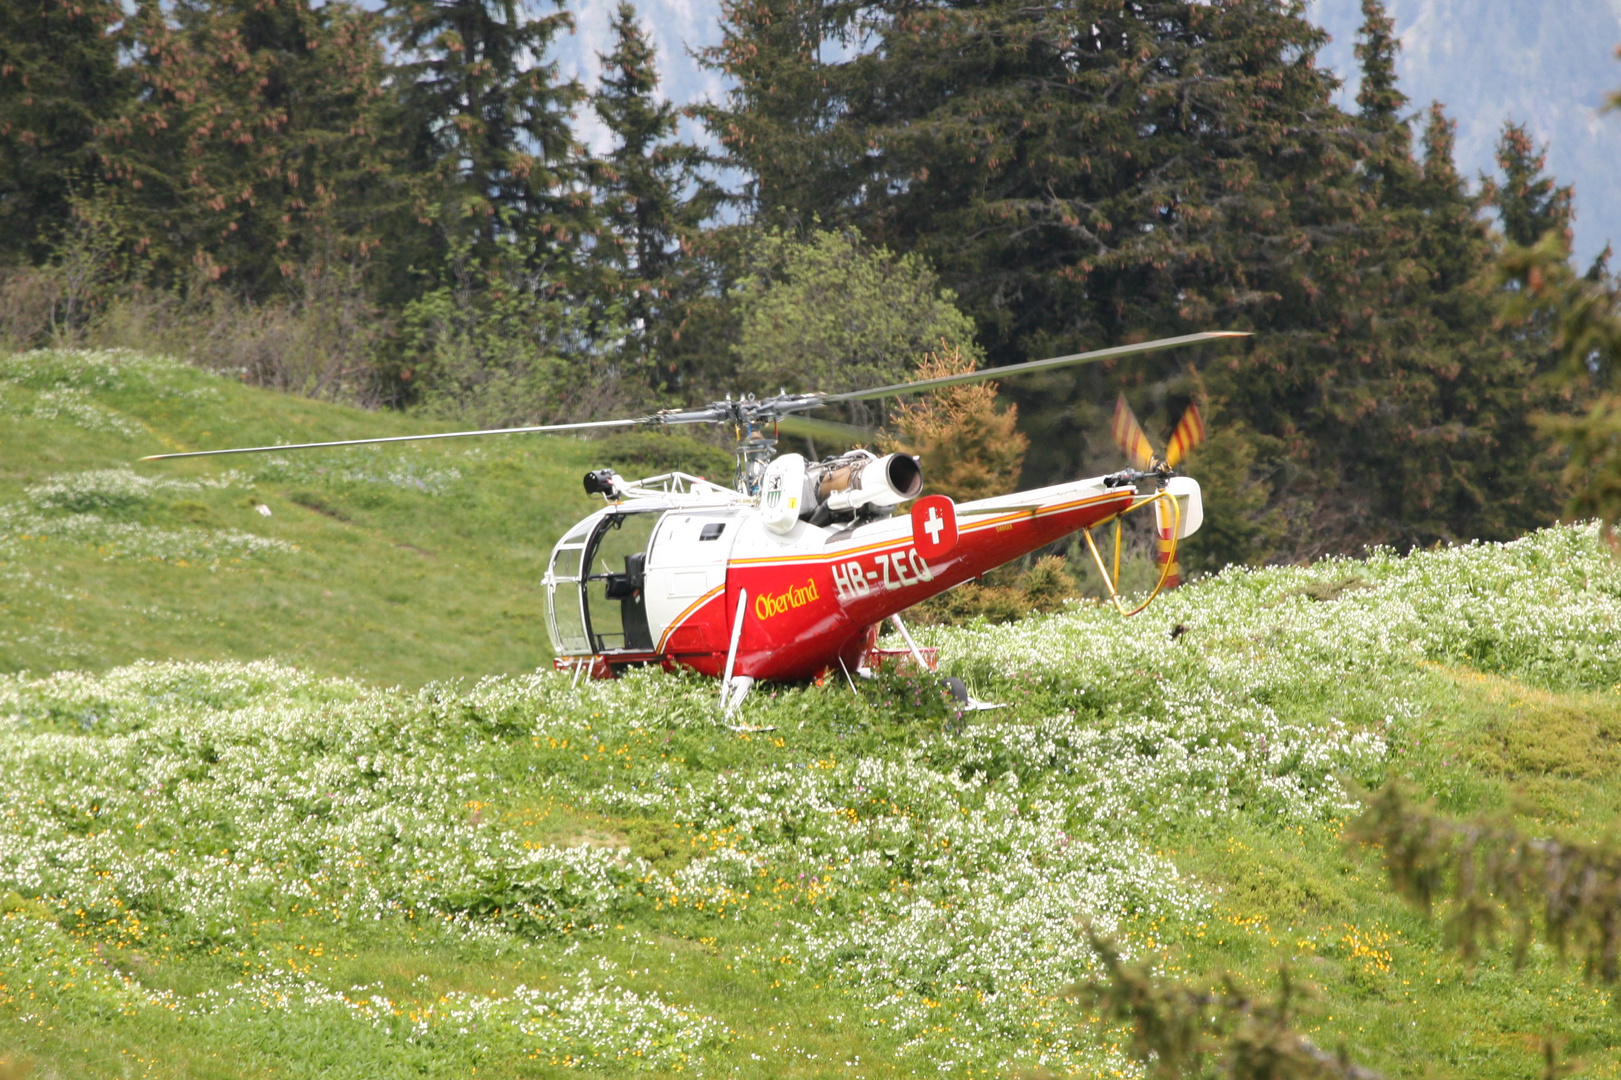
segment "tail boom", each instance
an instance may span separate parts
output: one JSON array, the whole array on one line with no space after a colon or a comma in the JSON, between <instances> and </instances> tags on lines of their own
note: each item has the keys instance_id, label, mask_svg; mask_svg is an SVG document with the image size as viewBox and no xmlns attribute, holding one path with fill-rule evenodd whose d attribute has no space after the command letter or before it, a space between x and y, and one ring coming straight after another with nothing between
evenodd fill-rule
<instances>
[{"instance_id":1,"label":"tail boom","mask_svg":"<svg viewBox=\"0 0 1621 1080\"><path fill-rule=\"evenodd\" d=\"M905 516L872 523L829 536L819 551L796 550L770 554L768 544L739 542L728 565L726 619L734 619L740 593L748 597L736 666L737 672L759 678L788 680L808 678L838 662L858 663L876 625L891 615L1077 531L1099 525L1130 509L1137 496L1132 488L1108 488L1099 478L957 505L958 539L952 550L928 560L919 555Z\"/></svg>"}]
</instances>

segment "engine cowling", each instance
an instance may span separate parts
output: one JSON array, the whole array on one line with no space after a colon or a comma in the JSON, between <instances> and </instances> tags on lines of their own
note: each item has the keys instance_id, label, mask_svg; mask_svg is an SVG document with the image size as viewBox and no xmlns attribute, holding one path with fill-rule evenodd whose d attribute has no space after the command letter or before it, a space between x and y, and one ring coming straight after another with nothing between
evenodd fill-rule
<instances>
[{"instance_id":1,"label":"engine cowling","mask_svg":"<svg viewBox=\"0 0 1621 1080\"><path fill-rule=\"evenodd\" d=\"M815 463L809 463L799 454L785 454L771 461L762 478L759 505L764 526L780 534L788 534L801 519L821 526L835 520L886 515L902 502L919 495L922 487L922 470L917 458L901 453L878 456L864 449Z\"/></svg>"}]
</instances>

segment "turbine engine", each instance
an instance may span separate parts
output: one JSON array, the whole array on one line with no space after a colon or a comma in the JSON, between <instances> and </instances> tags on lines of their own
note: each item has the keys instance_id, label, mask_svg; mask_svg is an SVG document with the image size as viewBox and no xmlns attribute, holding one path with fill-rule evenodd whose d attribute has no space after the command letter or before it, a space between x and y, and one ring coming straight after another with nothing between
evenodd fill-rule
<instances>
[{"instance_id":1,"label":"turbine engine","mask_svg":"<svg viewBox=\"0 0 1621 1080\"><path fill-rule=\"evenodd\" d=\"M773 531L784 534L791 531L797 521L804 520L819 526L839 521L889 516L900 503L917 496L922 489L922 470L917 458L899 452L880 457L867 450L857 450L811 464L798 454L782 455L771 462L761 482L760 506L765 525Z\"/></svg>"}]
</instances>

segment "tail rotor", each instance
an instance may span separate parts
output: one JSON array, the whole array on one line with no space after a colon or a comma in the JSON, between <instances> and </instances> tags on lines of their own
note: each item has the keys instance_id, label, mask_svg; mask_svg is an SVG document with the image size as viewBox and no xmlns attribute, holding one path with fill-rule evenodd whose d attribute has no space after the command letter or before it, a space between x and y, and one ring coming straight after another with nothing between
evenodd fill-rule
<instances>
[{"instance_id":1,"label":"tail rotor","mask_svg":"<svg viewBox=\"0 0 1621 1080\"><path fill-rule=\"evenodd\" d=\"M1205 441L1206 431L1197 403L1189 404L1173 431L1163 460L1157 456L1123 393L1117 400L1112 425L1113 440L1125 455L1132 468L1131 481L1151 475L1156 477L1160 488L1164 488L1177 468L1190 452ZM1176 554L1175 500L1161 499L1154 503L1157 551L1156 562L1161 572L1163 588L1176 587L1180 582L1180 569Z\"/></svg>"}]
</instances>

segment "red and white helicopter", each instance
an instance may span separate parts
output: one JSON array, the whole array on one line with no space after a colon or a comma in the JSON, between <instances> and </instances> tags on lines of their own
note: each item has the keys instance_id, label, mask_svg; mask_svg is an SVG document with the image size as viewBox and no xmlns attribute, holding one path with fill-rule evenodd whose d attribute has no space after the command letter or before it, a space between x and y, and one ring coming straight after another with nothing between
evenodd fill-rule
<instances>
[{"instance_id":1,"label":"red and white helicopter","mask_svg":"<svg viewBox=\"0 0 1621 1080\"><path fill-rule=\"evenodd\" d=\"M1207 332L847 393L748 397L619 420L151 455L141 461L488 435L703 423L732 423L738 433L736 481L731 488L677 472L631 481L605 469L586 474L586 492L603 496L607 505L572 528L554 545L546 575L547 623L559 666L603 678L631 665L683 666L722 679L722 705L735 709L757 679L792 681L866 669L882 622L892 619L920 664L926 663L898 616L912 605L1080 530L1122 614L1134 614L1114 592L1121 557L1117 530L1111 574L1091 532L1143 506L1153 507L1160 550L1159 588L1176 583L1176 543L1199 528L1203 515L1199 484L1173 470L1204 435L1197 408L1190 406L1160 459L1122 398L1116 407L1114 433L1132 465L1117 473L959 504L940 494L918 498L924 483L919 460L903 453L878 456L863 448L813 462L798 453L776 454L777 432L820 434L842 427L797 416L823 406L937 390L953 385L1244 336L1235 332Z\"/></svg>"}]
</instances>

